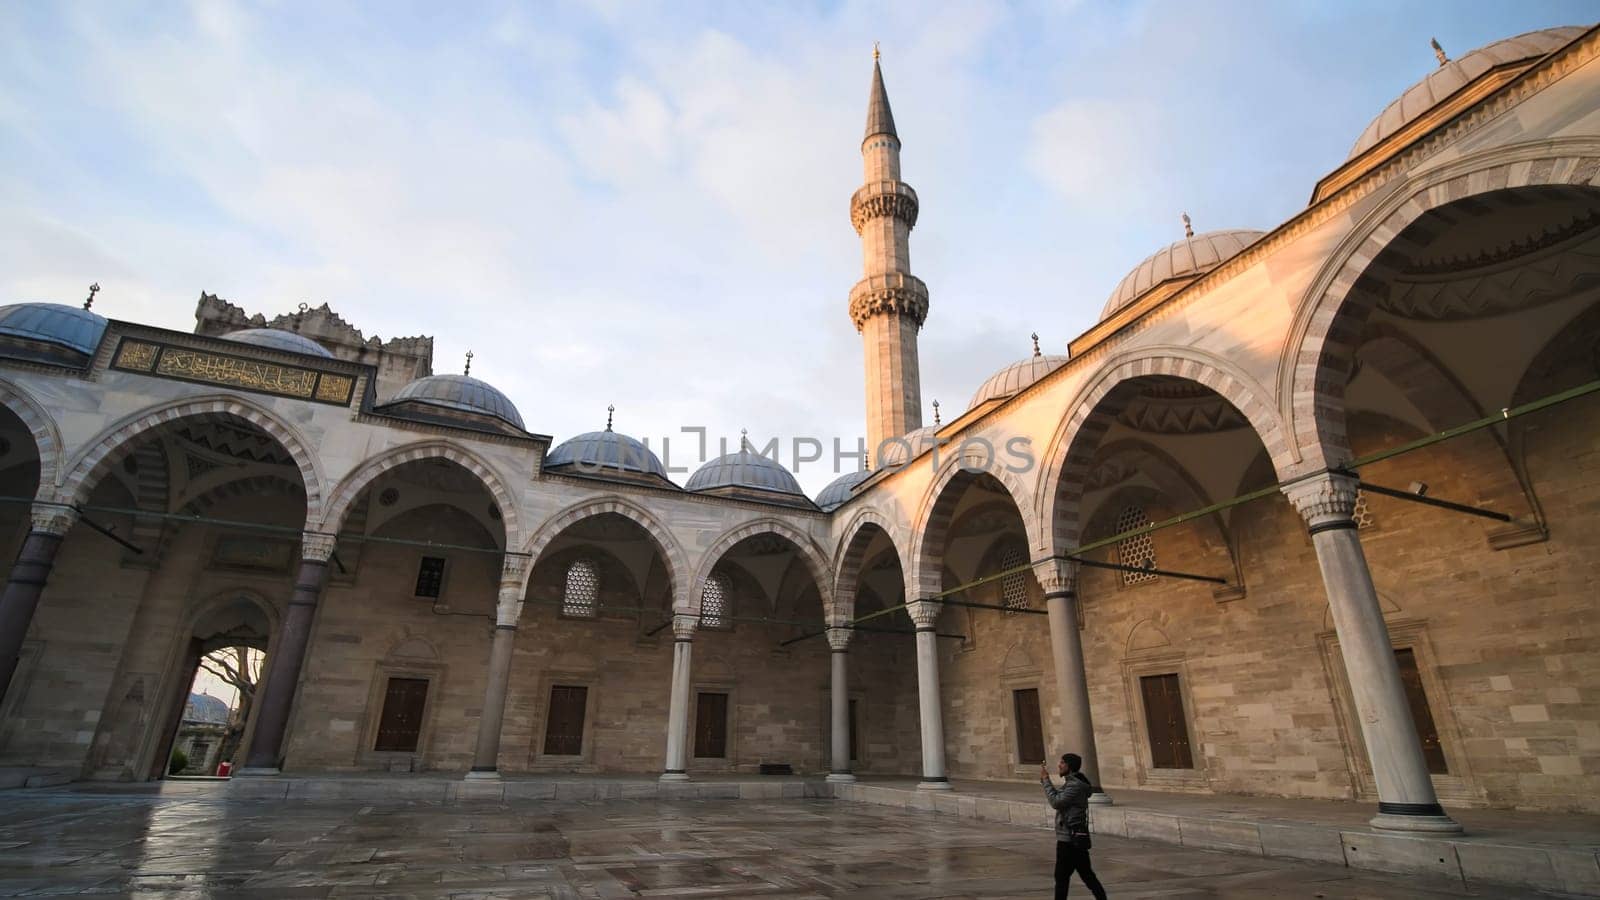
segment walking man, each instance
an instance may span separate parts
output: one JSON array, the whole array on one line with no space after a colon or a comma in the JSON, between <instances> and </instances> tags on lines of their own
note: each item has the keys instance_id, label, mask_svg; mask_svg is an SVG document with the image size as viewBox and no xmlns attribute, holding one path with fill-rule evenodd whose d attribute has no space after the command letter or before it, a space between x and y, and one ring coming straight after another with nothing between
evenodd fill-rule
<instances>
[{"instance_id":1,"label":"walking man","mask_svg":"<svg viewBox=\"0 0 1600 900\"><path fill-rule=\"evenodd\" d=\"M1105 900L1107 894L1091 867L1089 852L1091 846L1087 813L1088 800L1093 789L1087 777L1081 773L1082 759L1078 754L1068 753L1062 756L1058 768L1064 784L1059 788L1055 787L1045 766L1041 765L1041 783L1045 790L1048 803L1056 810L1055 829L1056 839L1055 900L1064 900L1068 895L1070 877L1076 872L1097 900Z\"/></svg>"}]
</instances>

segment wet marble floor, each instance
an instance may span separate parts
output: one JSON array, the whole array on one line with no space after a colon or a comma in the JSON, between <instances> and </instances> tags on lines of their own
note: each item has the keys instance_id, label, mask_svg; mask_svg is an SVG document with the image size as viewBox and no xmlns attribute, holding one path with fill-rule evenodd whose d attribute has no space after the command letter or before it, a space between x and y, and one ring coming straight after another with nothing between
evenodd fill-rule
<instances>
[{"instance_id":1,"label":"wet marble floor","mask_svg":"<svg viewBox=\"0 0 1600 900\"><path fill-rule=\"evenodd\" d=\"M227 799L218 792L93 794L63 789L0 792L0 897L73 895L150 897L333 898L522 898L705 897L992 898L1048 896L1054 848L1049 832L825 800L528 802L497 804L263 802ZM1095 866L1114 898L1323 898L1327 900L1515 896L1502 889L1487 894L1445 883L1354 871L1344 868L1195 850L1107 837L1096 839ZM1089 896L1080 884L1071 895Z\"/></svg>"}]
</instances>

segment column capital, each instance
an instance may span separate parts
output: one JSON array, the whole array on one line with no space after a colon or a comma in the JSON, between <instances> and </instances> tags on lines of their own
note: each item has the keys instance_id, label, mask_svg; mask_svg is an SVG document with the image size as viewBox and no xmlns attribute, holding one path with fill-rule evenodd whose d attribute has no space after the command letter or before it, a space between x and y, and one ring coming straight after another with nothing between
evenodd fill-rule
<instances>
[{"instance_id":1,"label":"column capital","mask_svg":"<svg viewBox=\"0 0 1600 900\"><path fill-rule=\"evenodd\" d=\"M301 557L303 561L326 563L330 560L336 546L337 536L333 534L308 530L302 532L302 540Z\"/></svg>"},{"instance_id":2,"label":"column capital","mask_svg":"<svg viewBox=\"0 0 1600 900\"><path fill-rule=\"evenodd\" d=\"M1069 593L1075 591L1076 581L1079 566L1075 561L1053 557L1048 559L1033 563L1033 574L1046 595Z\"/></svg>"},{"instance_id":3,"label":"column capital","mask_svg":"<svg viewBox=\"0 0 1600 900\"><path fill-rule=\"evenodd\" d=\"M672 626L676 641L688 642L692 641L694 632L699 624L699 616L691 613L674 612Z\"/></svg>"},{"instance_id":4,"label":"column capital","mask_svg":"<svg viewBox=\"0 0 1600 900\"><path fill-rule=\"evenodd\" d=\"M1358 490L1358 480L1353 476L1331 472L1325 472L1284 486L1280 489L1304 519L1308 527L1314 529L1352 525Z\"/></svg>"},{"instance_id":5,"label":"column capital","mask_svg":"<svg viewBox=\"0 0 1600 900\"><path fill-rule=\"evenodd\" d=\"M523 553L508 552L503 555L501 580L503 588L507 583L514 582L519 587L531 564L531 557Z\"/></svg>"},{"instance_id":6,"label":"column capital","mask_svg":"<svg viewBox=\"0 0 1600 900\"><path fill-rule=\"evenodd\" d=\"M78 511L71 506L53 503L34 503L31 508L31 531L53 535L59 537L64 536L79 517Z\"/></svg>"},{"instance_id":7,"label":"column capital","mask_svg":"<svg viewBox=\"0 0 1600 900\"><path fill-rule=\"evenodd\" d=\"M942 605L936 601L926 600L918 600L910 603L907 607L907 611L916 626L921 629L934 627L940 612L942 611Z\"/></svg>"},{"instance_id":8,"label":"column capital","mask_svg":"<svg viewBox=\"0 0 1600 900\"><path fill-rule=\"evenodd\" d=\"M829 627L825 633L832 652L845 652L853 634L853 629L845 627Z\"/></svg>"}]
</instances>

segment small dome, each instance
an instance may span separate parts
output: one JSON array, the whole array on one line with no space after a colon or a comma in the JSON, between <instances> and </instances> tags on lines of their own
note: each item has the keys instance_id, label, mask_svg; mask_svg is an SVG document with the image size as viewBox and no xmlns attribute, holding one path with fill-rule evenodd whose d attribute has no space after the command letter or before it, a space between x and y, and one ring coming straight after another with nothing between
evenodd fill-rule
<instances>
[{"instance_id":1,"label":"small dome","mask_svg":"<svg viewBox=\"0 0 1600 900\"><path fill-rule=\"evenodd\" d=\"M986 380L974 395L967 408L972 409L990 401L1005 399L1015 395L1067 362L1067 357L1056 355L1040 355L1036 351L1035 355L1005 367Z\"/></svg>"},{"instance_id":2,"label":"small dome","mask_svg":"<svg viewBox=\"0 0 1600 900\"><path fill-rule=\"evenodd\" d=\"M703 491L726 487L744 488L805 497L802 489L792 474L775 460L754 452L752 448L745 444L738 452L724 455L707 462L692 474L686 483L686 488L691 491Z\"/></svg>"},{"instance_id":3,"label":"small dome","mask_svg":"<svg viewBox=\"0 0 1600 900\"><path fill-rule=\"evenodd\" d=\"M933 448L938 444L936 434L939 426L929 425L906 433L897 440L885 440L879 451L880 458L878 464L880 468L904 465L912 459Z\"/></svg>"},{"instance_id":4,"label":"small dome","mask_svg":"<svg viewBox=\"0 0 1600 900\"><path fill-rule=\"evenodd\" d=\"M1569 43L1588 29L1581 26L1567 26L1534 31L1488 44L1435 68L1386 107L1364 130L1349 153L1347 160L1355 158L1401 130L1437 105L1491 70L1500 66L1529 61L1546 55Z\"/></svg>"},{"instance_id":5,"label":"small dome","mask_svg":"<svg viewBox=\"0 0 1600 900\"><path fill-rule=\"evenodd\" d=\"M659 457L640 440L608 430L581 434L563 442L550 451L544 465L548 468L571 465L587 469L612 469L654 475L667 479L667 472Z\"/></svg>"},{"instance_id":6,"label":"small dome","mask_svg":"<svg viewBox=\"0 0 1600 900\"><path fill-rule=\"evenodd\" d=\"M842 505L852 497L855 487L874 474L867 469L847 473L837 478L822 489L815 501L818 507L825 511L830 511Z\"/></svg>"},{"instance_id":7,"label":"small dome","mask_svg":"<svg viewBox=\"0 0 1600 900\"><path fill-rule=\"evenodd\" d=\"M526 430L522 418L513 403L500 391L483 381L464 375L445 374L424 377L411 382L400 389L385 406L408 402L495 417L521 430Z\"/></svg>"},{"instance_id":8,"label":"small dome","mask_svg":"<svg viewBox=\"0 0 1600 900\"><path fill-rule=\"evenodd\" d=\"M107 320L94 312L78 307L46 302L24 302L0 308L0 334L24 339L52 343L91 356L97 348L107 326Z\"/></svg>"},{"instance_id":9,"label":"small dome","mask_svg":"<svg viewBox=\"0 0 1600 900\"><path fill-rule=\"evenodd\" d=\"M229 340L271 349L327 358L333 358L333 354L319 343L295 332L274 328L253 328L227 333L224 337Z\"/></svg>"},{"instance_id":10,"label":"small dome","mask_svg":"<svg viewBox=\"0 0 1600 900\"><path fill-rule=\"evenodd\" d=\"M1102 321L1159 285L1171 279L1204 274L1236 255L1262 236L1264 232L1253 230L1218 230L1185 237L1145 259L1124 277L1110 297L1101 315Z\"/></svg>"}]
</instances>

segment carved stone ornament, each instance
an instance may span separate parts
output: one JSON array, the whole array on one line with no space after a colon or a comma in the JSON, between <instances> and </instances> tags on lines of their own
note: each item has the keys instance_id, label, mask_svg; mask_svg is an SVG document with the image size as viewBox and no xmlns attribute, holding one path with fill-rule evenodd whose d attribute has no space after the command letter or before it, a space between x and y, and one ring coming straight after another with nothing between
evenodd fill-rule
<instances>
[{"instance_id":1,"label":"carved stone ornament","mask_svg":"<svg viewBox=\"0 0 1600 900\"><path fill-rule=\"evenodd\" d=\"M697 615L682 613L676 613L673 617L673 629L675 637L679 640L691 640L700 620Z\"/></svg>"},{"instance_id":2,"label":"carved stone ornament","mask_svg":"<svg viewBox=\"0 0 1600 900\"><path fill-rule=\"evenodd\" d=\"M530 558L527 554L507 553L503 555L501 580L502 584L502 590L507 586L515 586L519 588L529 566Z\"/></svg>"},{"instance_id":3,"label":"carved stone ornament","mask_svg":"<svg viewBox=\"0 0 1600 900\"><path fill-rule=\"evenodd\" d=\"M336 546L336 535L322 532L304 531L302 535L301 556L302 560L326 563L330 560Z\"/></svg>"},{"instance_id":4,"label":"carved stone ornament","mask_svg":"<svg viewBox=\"0 0 1600 900\"><path fill-rule=\"evenodd\" d=\"M34 504L31 509L31 531L61 536L65 534L77 520L78 512L70 506L51 504Z\"/></svg>"},{"instance_id":5,"label":"carved stone ornament","mask_svg":"<svg viewBox=\"0 0 1600 900\"><path fill-rule=\"evenodd\" d=\"M1075 590L1078 564L1069 560L1051 559L1033 564L1033 573L1045 594L1057 594Z\"/></svg>"},{"instance_id":6,"label":"carved stone ornament","mask_svg":"<svg viewBox=\"0 0 1600 900\"><path fill-rule=\"evenodd\" d=\"M846 650L853 634L853 629L838 627L831 627L827 629L826 636L829 644L833 651L842 652Z\"/></svg>"},{"instance_id":7,"label":"carved stone ornament","mask_svg":"<svg viewBox=\"0 0 1600 900\"><path fill-rule=\"evenodd\" d=\"M1353 522L1358 490L1358 480L1350 476L1331 473L1324 473L1283 487L1282 491L1310 527L1339 522Z\"/></svg>"},{"instance_id":8,"label":"carved stone ornament","mask_svg":"<svg viewBox=\"0 0 1600 900\"><path fill-rule=\"evenodd\" d=\"M866 223L875 218L894 216L904 222L909 229L915 226L919 210L919 202L915 191L904 182L890 181L867 184L852 196L850 214L852 224L857 234L861 234Z\"/></svg>"},{"instance_id":9,"label":"carved stone ornament","mask_svg":"<svg viewBox=\"0 0 1600 900\"><path fill-rule=\"evenodd\" d=\"M916 626L920 628L929 628L935 625L942 607L937 601L912 601L907 607L907 611Z\"/></svg>"},{"instance_id":10,"label":"carved stone ornament","mask_svg":"<svg viewBox=\"0 0 1600 900\"><path fill-rule=\"evenodd\" d=\"M902 272L870 276L857 283L850 293L849 311L852 320L859 332L870 317L882 314L899 314L910 318L920 328L928 314L928 292L925 284L917 277Z\"/></svg>"}]
</instances>

